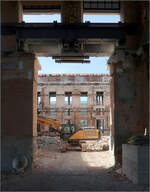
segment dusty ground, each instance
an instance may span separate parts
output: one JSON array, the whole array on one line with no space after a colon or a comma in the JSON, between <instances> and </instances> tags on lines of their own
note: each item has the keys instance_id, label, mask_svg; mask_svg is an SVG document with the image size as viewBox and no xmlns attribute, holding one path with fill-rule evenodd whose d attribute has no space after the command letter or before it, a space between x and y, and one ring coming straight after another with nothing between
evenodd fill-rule
<instances>
[{"instance_id":1,"label":"dusty ground","mask_svg":"<svg viewBox=\"0 0 150 192\"><path fill-rule=\"evenodd\" d=\"M2 179L2 190L5 191L145 191L149 191L144 187L135 185L129 181L124 177L117 174L112 168L114 163L113 158L110 152L80 152L78 149L74 150L70 150L65 153L61 153L59 150L59 140L52 139L52 142L47 142L43 147L40 143L40 147L36 161L32 170L27 170L24 174L18 175L7 175L7 177L3 176Z\"/></svg>"}]
</instances>

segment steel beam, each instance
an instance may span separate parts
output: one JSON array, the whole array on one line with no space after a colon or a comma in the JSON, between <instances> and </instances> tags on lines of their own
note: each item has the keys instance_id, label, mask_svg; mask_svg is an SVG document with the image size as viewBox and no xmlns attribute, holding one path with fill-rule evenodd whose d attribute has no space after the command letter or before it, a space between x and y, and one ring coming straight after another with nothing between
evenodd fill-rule
<instances>
[{"instance_id":1,"label":"steel beam","mask_svg":"<svg viewBox=\"0 0 150 192\"><path fill-rule=\"evenodd\" d=\"M55 60L56 63L86 63L86 64L91 62L89 61L91 60Z\"/></svg>"},{"instance_id":2,"label":"steel beam","mask_svg":"<svg viewBox=\"0 0 150 192\"><path fill-rule=\"evenodd\" d=\"M85 59L89 59L89 56L53 56L52 59L56 59L67 60L78 60Z\"/></svg>"},{"instance_id":3,"label":"steel beam","mask_svg":"<svg viewBox=\"0 0 150 192\"><path fill-rule=\"evenodd\" d=\"M131 24L115 23L86 23L72 24L52 23L40 24L42 23L31 23L29 24L25 23L21 23L19 24L2 24L1 27L1 34L3 35L7 35L16 34L18 40L19 39L24 39L22 40L29 39L63 39L67 40L74 39L117 39L121 40L125 39L126 32L127 33L132 35L136 33L136 25Z\"/></svg>"}]
</instances>

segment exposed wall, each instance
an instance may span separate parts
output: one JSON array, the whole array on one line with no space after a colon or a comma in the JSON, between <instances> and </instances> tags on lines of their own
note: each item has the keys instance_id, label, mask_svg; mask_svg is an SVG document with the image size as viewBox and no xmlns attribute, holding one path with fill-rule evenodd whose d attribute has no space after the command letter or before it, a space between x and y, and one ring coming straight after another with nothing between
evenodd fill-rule
<instances>
[{"instance_id":1,"label":"exposed wall","mask_svg":"<svg viewBox=\"0 0 150 192\"><path fill-rule=\"evenodd\" d=\"M50 117L59 121L63 124L64 124L65 120L69 119L73 121L71 122L76 125L77 128L80 128L80 120L83 119L87 119L88 121L88 126L92 126L96 127L96 119L104 119L105 123L105 128L109 129L110 119L110 83L109 85L110 80L110 76L109 75L83 74L85 75L77 74L76 75L70 74L64 74L60 75L55 74L57 75L40 75L38 79L38 85L39 83L38 89L41 93L41 104L38 109L49 111L51 108L56 109L56 116L50 116ZM96 102L96 92L103 92L104 94L104 105L97 105ZM80 96L81 92L87 92L88 96L88 105L81 105L80 102ZM72 94L72 105L70 106L65 106L65 92L71 92ZM56 106L51 106L49 102L49 93L51 92L56 92ZM73 109L72 110L72 115L68 116L66 116L64 112L67 108ZM81 109L87 109L88 111L88 115L81 115L80 112ZM102 113L97 114L96 111L97 108L103 108L104 110L104 114ZM49 116L49 112L45 113L42 114L48 116ZM109 134L109 130L108 133L106 134Z\"/></svg>"}]
</instances>

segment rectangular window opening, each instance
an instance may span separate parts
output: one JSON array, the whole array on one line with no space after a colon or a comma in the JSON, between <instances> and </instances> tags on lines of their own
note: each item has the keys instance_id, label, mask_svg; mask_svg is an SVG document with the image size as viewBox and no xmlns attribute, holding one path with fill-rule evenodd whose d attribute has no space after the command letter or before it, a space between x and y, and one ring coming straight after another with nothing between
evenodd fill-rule
<instances>
[{"instance_id":1,"label":"rectangular window opening","mask_svg":"<svg viewBox=\"0 0 150 192\"><path fill-rule=\"evenodd\" d=\"M101 130L104 130L104 119L100 119L100 126Z\"/></svg>"},{"instance_id":2,"label":"rectangular window opening","mask_svg":"<svg viewBox=\"0 0 150 192\"><path fill-rule=\"evenodd\" d=\"M88 127L88 120L86 119L82 120L80 120L80 127Z\"/></svg>"},{"instance_id":3,"label":"rectangular window opening","mask_svg":"<svg viewBox=\"0 0 150 192\"><path fill-rule=\"evenodd\" d=\"M97 122L97 129L101 130L102 134L104 131L104 119L98 119Z\"/></svg>"},{"instance_id":4,"label":"rectangular window opening","mask_svg":"<svg viewBox=\"0 0 150 192\"><path fill-rule=\"evenodd\" d=\"M72 105L72 92L65 92L65 105L67 106L68 105Z\"/></svg>"},{"instance_id":5,"label":"rectangular window opening","mask_svg":"<svg viewBox=\"0 0 150 192\"><path fill-rule=\"evenodd\" d=\"M80 99L80 105L88 105L88 96L87 92L81 92Z\"/></svg>"},{"instance_id":6,"label":"rectangular window opening","mask_svg":"<svg viewBox=\"0 0 150 192\"><path fill-rule=\"evenodd\" d=\"M56 92L50 92L49 95L49 104L53 106L56 106Z\"/></svg>"},{"instance_id":7,"label":"rectangular window opening","mask_svg":"<svg viewBox=\"0 0 150 192\"><path fill-rule=\"evenodd\" d=\"M38 92L37 97L37 105L40 106L41 104L41 94L42 93Z\"/></svg>"},{"instance_id":8,"label":"rectangular window opening","mask_svg":"<svg viewBox=\"0 0 150 192\"><path fill-rule=\"evenodd\" d=\"M51 14L46 14L42 13L44 14L24 14L23 17L23 21L26 23L53 23L55 20L57 23L61 23L61 14L55 14L57 13Z\"/></svg>"},{"instance_id":9,"label":"rectangular window opening","mask_svg":"<svg viewBox=\"0 0 150 192\"><path fill-rule=\"evenodd\" d=\"M99 105L103 105L104 103L104 92L96 92L96 104Z\"/></svg>"},{"instance_id":10,"label":"rectangular window opening","mask_svg":"<svg viewBox=\"0 0 150 192\"><path fill-rule=\"evenodd\" d=\"M96 111L96 115L98 115L103 116L104 114L104 108L97 108Z\"/></svg>"},{"instance_id":11,"label":"rectangular window opening","mask_svg":"<svg viewBox=\"0 0 150 192\"><path fill-rule=\"evenodd\" d=\"M116 23L120 22L120 15L118 14L94 14L90 13L92 14L84 14L83 16L83 20L84 24L85 22L98 23Z\"/></svg>"}]
</instances>

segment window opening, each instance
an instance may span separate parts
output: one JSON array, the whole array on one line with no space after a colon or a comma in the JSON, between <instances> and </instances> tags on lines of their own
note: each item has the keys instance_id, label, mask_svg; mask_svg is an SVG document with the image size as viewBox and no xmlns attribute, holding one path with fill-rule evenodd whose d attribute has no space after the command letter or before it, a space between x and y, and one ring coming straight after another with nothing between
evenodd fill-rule
<instances>
[{"instance_id":1,"label":"window opening","mask_svg":"<svg viewBox=\"0 0 150 192\"><path fill-rule=\"evenodd\" d=\"M42 93L38 92L37 99L37 105L40 106L41 104L41 94Z\"/></svg>"},{"instance_id":2,"label":"window opening","mask_svg":"<svg viewBox=\"0 0 150 192\"><path fill-rule=\"evenodd\" d=\"M57 21L59 24L61 21L61 14L24 14L23 17L23 21L26 23L51 23L55 21Z\"/></svg>"},{"instance_id":3,"label":"window opening","mask_svg":"<svg viewBox=\"0 0 150 192\"><path fill-rule=\"evenodd\" d=\"M70 92L66 92L65 95L65 105L72 105L72 93Z\"/></svg>"},{"instance_id":4,"label":"window opening","mask_svg":"<svg viewBox=\"0 0 150 192\"><path fill-rule=\"evenodd\" d=\"M81 92L80 101L80 105L88 105L88 97L87 92Z\"/></svg>"},{"instance_id":5,"label":"window opening","mask_svg":"<svg viewBox=\"0 0 150 192\"><path fill-rule=\"evenodd\" d=\"M56 92L50 92L49 95L49 104L53 106L56 106Z\"/></svg>"},{"instance_id":6,"label":"window opening","mask_svg":"<svg viewBox=\"0 0 150 192\"><path fill-rule=\"evenodd\" d=\"M113 15L109 14L111 15L105 14L106 15L101 14L103 15L97 14L84 14L83 17L83 22L86 23L84 22L99 23L116 23L120 22L120 15Z\"/></svg>"},{"instance_id":7,"label":"window opening","mask_svg":"<svg viewBox=\"0 0 150 192\"><path fill-rule=\"evenodd\" d=\"M88 125L88 120L86 119L82 120L80 120L80 126L83 127L87 127Z\"/></svg>"},{"instance_id":8,"label":"window opening","mask_svg":"<svg viewBox=\"0 0 150 192\"><path fill-rule=\"evenodd\" d=\"M102 92L97 92L96 95L96 104L99 105L103 105L104 103L104 93Z\"/></svg>"}]
</instances>

